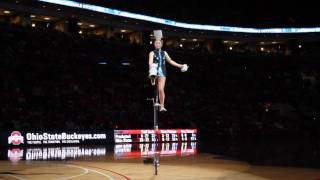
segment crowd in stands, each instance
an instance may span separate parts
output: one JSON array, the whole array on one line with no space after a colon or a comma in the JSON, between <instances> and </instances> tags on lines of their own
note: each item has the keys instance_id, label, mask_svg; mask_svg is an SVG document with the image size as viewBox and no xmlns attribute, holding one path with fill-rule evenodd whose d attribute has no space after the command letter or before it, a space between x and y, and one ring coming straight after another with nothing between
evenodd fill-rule
<instances>
[{"instance_id":1,"label":"crowd in stands","mask_svg":"<svg viewBox=\"0 0 320 180\"><path fill-rule=\"evenodd\" d=\"M0 91L1 113L0 130L44 130L67 129L88 130L152 128L153 118L152 103L146 99L152 96L152 87L148 78L148 53L153 49L152 45L134 45L122 41L75 37L63 33L39 31L16 27L4 28L0 26ZM176 51L168 47L163 47L176 62L189 64L190 68L188 72L183 73L178 69L167 64L168 74L166 85L166 107L169 111L160 114L160 128L198 128L202 135L223 136L231 137L257 135L315 135L320 136L320 83L320 62L318 57L298 56L221 54L217 55L204 52L195 52L187 50Z\"/></svg>"}]
</instances>

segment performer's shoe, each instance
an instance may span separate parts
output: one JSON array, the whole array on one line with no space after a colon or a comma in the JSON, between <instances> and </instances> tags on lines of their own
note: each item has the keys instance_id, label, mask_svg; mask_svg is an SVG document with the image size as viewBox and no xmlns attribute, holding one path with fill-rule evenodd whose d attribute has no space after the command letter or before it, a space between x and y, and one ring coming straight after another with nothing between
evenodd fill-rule
<instances>
[{"instance_id":1,"label":"performer's shoe","mask_svg":"<svg viewBox=\"0 0 320 180\"><path fill-rule=\"evenodd\" d=\"M163 107L165 106L161 106L159 111L162 112L166 112L167 110Z\"/></svg>"},{"instance_id":2,"label":"performer's shoe","mask_svg":"<svg viewBox=\"0 0 320 180\"><path fill-rule=\"evenodd\" d=\"M155 103L154 106L158 107L162 106L158 103Z\"/></svg>"}]
</instances>

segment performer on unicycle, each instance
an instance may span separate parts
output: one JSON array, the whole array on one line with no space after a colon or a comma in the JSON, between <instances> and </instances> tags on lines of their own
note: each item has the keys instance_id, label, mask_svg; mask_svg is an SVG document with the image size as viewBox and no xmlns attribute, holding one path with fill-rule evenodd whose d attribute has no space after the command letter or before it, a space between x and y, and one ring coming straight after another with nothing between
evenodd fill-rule
<instances>
[{"instance_id":1,"label":"performer on unicycle","mask_svg":"<svg viewBox=\"0 0 320 180\"><path fill-rule=\"evenodd\" d=\"M154 44L155 50L151 51L149 54L149 67L152 65L157 64L157 80L158 88L160 103L160 112L164 112L168 110L164 107L165 96L165 92L164 91L167 73L166 70L166 61L173 66L181 69L182 73L183 72L187 71L188 67L186 64L179 64L172 60L168 54L167 52L162 50L163 41L160 39L155 39Z\"/></svg>"}]
</instances>

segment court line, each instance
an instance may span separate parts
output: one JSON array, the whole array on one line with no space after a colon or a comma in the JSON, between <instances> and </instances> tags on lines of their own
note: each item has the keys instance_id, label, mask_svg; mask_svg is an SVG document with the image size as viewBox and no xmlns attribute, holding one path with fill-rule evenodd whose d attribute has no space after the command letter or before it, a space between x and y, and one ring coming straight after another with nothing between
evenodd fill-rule
<instances>
[{"instance_id":1,"label":"court line","mask_svg":"<svg viewBox=\"0 0 320 180\"><path fill-rule=\"evenodd\" d=\"M75 167L83 170L84 172L80 174L68 177L55 179L53 180L63 180L70 179L82 176L89 173L89 169L77 166L71 165L67 165L65 166Z\"/></svg>"},{"instance_id":2,"label":"court line","mask_svg":"<svg viewBox=\"0 0 320 180\"><path fill-rule=\"evenodd\" d=\"M88 171L92 171L93 172L101 175L108 178L110 180L114 180L112 177L104 173L94 170L86 168L76 165L68 165L70 166L77 167L83 169L87 169Z\"/></svg>"},{"instance_id":3,"label":"court line","mask_svg":"<svg viewBox=\"0 0 320 180\"><path fill-rule=\"evenodd\" d=\"M5 174L8 176L21 180L27 180L24 178L20 177L9 174Z\"/></svg>"},{"instance_id":4,"label":"court line","mask_svg":"<svg viewBox=\"0 0 320 180\"><path fill-rule=\"evenodd\" d=\"M86 165L88 167L90 167L102 170L111 172L112 173L116 174L123 177L128 180L132 180L130 178L124 175L111 170L106 169L98 167Z\"/></svg>"},{"instance_id":5,"label":"court line","mask_svg":"<svg viewBox=\"0 0 320 180\"><path fill-rule=\"evenodd\" d=\"M104 176L109 178L111 180L115 180L110 176L101 172L95 170L89 169L89 170L97 173Z\"/></svg>"},{"instance_id":6,"label":"court line","mask_svg":"<svg viewBox=\"0 0 320 180\"><path fill-rule=\"evenodd\" d=\"M74 165L64 165L66 166L78 168L83 170L84 171L80 174L68 177L61 178L55 179L53 180L63 180L70 179L82 176L88 174L91 170L94 173L99 174L103 176L108 178L110 180L115 180L112 177L104 173L91 169L85 168L80 166ZM5 174L8 176L21 180L27 180L27 179L20 177L9 174Z\"/></svg>"}]
</instances>

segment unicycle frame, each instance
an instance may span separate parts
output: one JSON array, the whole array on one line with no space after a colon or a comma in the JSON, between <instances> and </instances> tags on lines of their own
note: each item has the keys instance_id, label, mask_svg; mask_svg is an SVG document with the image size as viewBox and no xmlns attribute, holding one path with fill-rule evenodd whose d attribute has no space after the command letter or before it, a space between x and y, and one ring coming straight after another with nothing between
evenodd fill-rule
<instances>
[{"instance_id":1,"label":"unicycle frame","mask_svg":"<svg viewBox=\"0 0 320 180\"><path fill-rule=\"evenodd\" d=\"M153 105L154 121L154 130L158 130L158 117L159 103L159 99L158 84L158 77L155 78L154 93Z\"/></svg>"},{"instance_id":2,"label":"unicycle frame","mask_svg":"<svg viewBox=\"0 0 320 180\"><path fill-rule=\"evenodd\" d=\"M158 173L158 166L160 165L159 160L159 158L155 152L155 154L153 158L154 172L155 175L159 174Z\"/></svg>"},{"instance_id":3,"label":"unicycle frame","mask_svg":"<svg viewBox=\"0 0 320 180\"><path fill-rule=\"evenodd\" d=\"M159 104L159 100L158 83L158 76L157 76L153 79L151 79L151 84L153 85L154 91L154 97L152 98L153 104L153 120L154 130L157 131L158 129L158 118ZM160 165L159 160L158 154L155 152L154 156L153 157L154 175L158 175L158 166ZM156 146L155 150L156 152L157 150L157 139L156 142L154 142Z\"/></svg>"}]
</instances>

